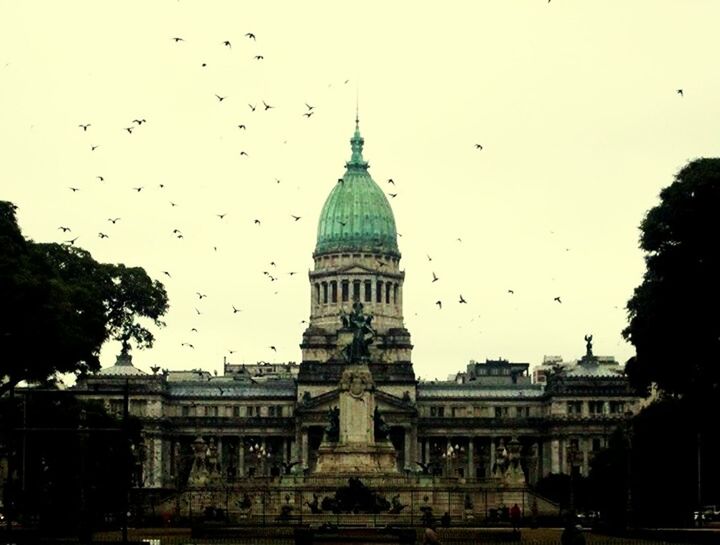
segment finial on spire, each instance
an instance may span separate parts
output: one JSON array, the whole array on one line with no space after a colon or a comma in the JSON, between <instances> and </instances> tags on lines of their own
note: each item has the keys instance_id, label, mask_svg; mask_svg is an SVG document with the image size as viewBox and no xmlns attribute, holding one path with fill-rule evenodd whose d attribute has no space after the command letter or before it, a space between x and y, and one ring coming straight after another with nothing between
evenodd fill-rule
<instances>
[{"instance_id":1,"label":"finial on spire","mask_svg":"<svg viewBox=\"0 0 720 545\"><path fill-rule=\"evenodd\" d=\"M368 164L363 158L362 153L364 142L359 130L359 99L358 97L359 93L356 87L356 114L355 123L356 121L355 131L350 141L351 143L352 155L350 161L346 164L346 168L358 170L367 170Z\"/></svg>"}]
</instances>

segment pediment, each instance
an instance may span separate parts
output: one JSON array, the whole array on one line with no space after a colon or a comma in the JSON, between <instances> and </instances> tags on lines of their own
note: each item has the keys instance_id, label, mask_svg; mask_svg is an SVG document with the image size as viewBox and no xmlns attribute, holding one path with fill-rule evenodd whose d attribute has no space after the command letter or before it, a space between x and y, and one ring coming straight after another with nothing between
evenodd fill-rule
<instances>
[{"instance_id":1,"label":"pediment","mask_svg":"<svg viewBox=\"0 0 720 545\"><path fill-rule=\"evenodd\" d=\"M338 273L343 274L377 274L377 271L365 266L360 265L352 265L347 267L338 269Z\"/></svg>"}]
</instances>

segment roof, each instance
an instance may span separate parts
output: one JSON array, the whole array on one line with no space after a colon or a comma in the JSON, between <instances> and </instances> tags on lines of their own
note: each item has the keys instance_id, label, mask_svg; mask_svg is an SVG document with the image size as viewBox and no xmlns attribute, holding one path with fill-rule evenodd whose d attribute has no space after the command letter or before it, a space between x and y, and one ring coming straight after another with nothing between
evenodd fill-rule
<instances>
[{"instance_id":1,"label":"roof","mask_svg":"<svg viewBox=\"0 0 720 545\"><path fill-rule=\"evenodd\" d=\"M286 380L280 379L264 382L255 383L242 381L215 380L214 378L204 382L192 381L168 383L168 393L171 397L216 398L225 398L229 399L244 398L283 397L294 400L296 395L295 384L294 380Z\"/></svg>"},{"instance_id":2,"label":"roof","mask_svg":"<svg viewBox=\"0 0 720 545\"><path fill-rule=\"evenodd\" d=\"M103 376L138 376L147 375L147 373L137 368L132 365L132 356L127 353L120 353L117 357L114 365L100 370L97 374Z\"/></svg>"},{"instance_id":3,"label":"roof","mask_svg":"<svg viewBox=\"0 0 720 545\"><path fill-rule=\"evenodd\" d=\"M368 173L368 163L364 161L362 154L364 140L360 134L358 122L356 118L356 129L351 141L352 155L342 179L336 183L326 200L319 217L315 255L329 253L348 251L362 251L387 253L399 256L396 227L393 213L388 200L384 193Z\"/></svg>"},{"instance_id":4,"label":"roof","mask_svg":"<svg viewBox=\"0 0 720 545\"><path fill-rule=\"evenodd\" d=\"M425 399L435 399L452 397L457 398L506 398L510 399L521 398L541 398L544 394L544 389L543 385L535 384L526 384L514 387L506 385L484 385L469 383L460 384L447 382L435 383L427 383L423 382L418 384L417 389L417 398L420 402Z\"/></svg>"}]
</instances>

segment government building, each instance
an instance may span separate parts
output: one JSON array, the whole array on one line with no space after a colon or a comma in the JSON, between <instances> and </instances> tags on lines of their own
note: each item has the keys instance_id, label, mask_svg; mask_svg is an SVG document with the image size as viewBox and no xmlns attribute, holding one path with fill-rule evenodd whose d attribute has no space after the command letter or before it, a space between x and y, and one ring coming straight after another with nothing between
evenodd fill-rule
<instances>
[{"instance_id":1,"label":"government building","mask_svg":"<svg viewBox=\"0 0 720 545\"><path fill-rule=\"evenodd\" d=\"M221 377L202 370L155 370L151 375L133 366L129 353L119 354L116 364L79 380L74 389L79 397L102 400L111 411L121 413L128 402L129 413L142 420L144 442L135 462L134 488L178 510L201 510L218 503L231 516L259 516L258 490L262 490L262 512L320 515L324 510L317 501L354 476L394 498L389 512L419 514L428 507L460 517L482 516L490 510L520 501L528 508L552 510L552 505L532 492L534 484L550 473L587 475L593 454L606 446L610 435L627 417L639 410L641 401L631 389L617 360L592 354L592 336L586 336L584 354L573 360L546 355L530 375L530 363L501 360L471 361L443 381L419 381L413 371L411 334L403 319L404 279L393 211L384 193L371 177L362 153L364 143L357 122L345 171L328 195L318 222L313 268L309 273L310 317L300 342L301 362L242 364L226 361Z\"/></svg>"}]
</instances>

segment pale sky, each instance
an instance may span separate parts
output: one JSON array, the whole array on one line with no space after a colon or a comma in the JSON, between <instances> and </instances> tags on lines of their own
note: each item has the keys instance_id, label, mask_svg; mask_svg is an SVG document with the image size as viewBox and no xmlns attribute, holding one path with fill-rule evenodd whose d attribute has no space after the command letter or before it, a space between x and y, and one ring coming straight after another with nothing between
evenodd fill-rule
<instances>
[{"instance_id":1,"label":"pale sky","mask_svg":"<svg viewBox=\"0 0 720 545\"><path fill-rule=\"evenodd\" d=\"M225 355L235 362L300 361L299 343L309 314L309 279L319 211L349 158L357 89L365 152L373 178L392 198L405 277L404 318L412 336L415 371L421 378L445 377L473 360L499 357L538 365L545 355L582 356L586 332L594 335L595 352L625 361L634 351L620 335L626 321L624 306L645 270L638 244L638 224L686 161L717 154L720 129L719 3L715 1L580 1L354 2L0 1L0 199L14 201L23 233L37 242L74 239L98 260L143 267L167 286L171 308L153 349L134 352L136 366L220 370ZM112 365L120 345L108 342L102 353L103 365ZM263 270L279 278L271 283Z\"/></svg>"}]
</instances>

